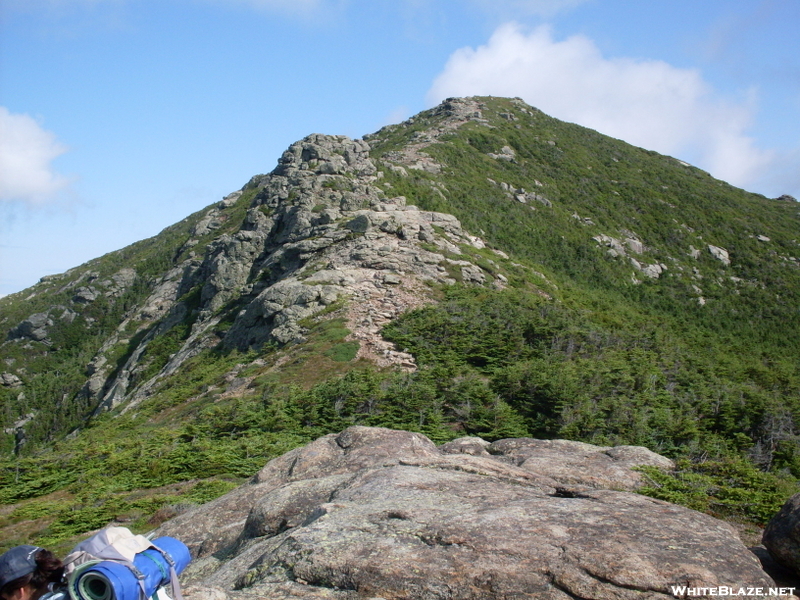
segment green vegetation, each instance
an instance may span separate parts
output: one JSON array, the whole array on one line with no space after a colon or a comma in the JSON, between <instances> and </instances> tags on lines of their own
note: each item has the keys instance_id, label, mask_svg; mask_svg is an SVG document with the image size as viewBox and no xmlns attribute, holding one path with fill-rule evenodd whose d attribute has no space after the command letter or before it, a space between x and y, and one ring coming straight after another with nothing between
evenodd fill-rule
<instances>
[{"instance_id":1,"label":"green vegetation","mask_svg":"<svg viewBox=\"0 0 800 600\"><path fill-rule=\"evenodd\" d=\"M476 122L467 123L441 142L424 149L444 166L443 176L412 169L406 178L388 170L385 175L393 194L402 195L421 208L456 214L466 229L480 235L494 246L514 255L573 288L573 300L583 304L603 295L646 317L667 318L684 327L683 335L701 332L747 353L755 345L775 355L796 350L792 341L800 332L800 267L790 258L799 253L800 214L793 203L778 202L738 190L672 158L641 150L578 126L557 121L541 113L526 114L505 99L486 99L483 114L492 124L492 130ZM660 278L633 285L634 270L625 258L611 258L591 238L602 233L623 239L634 233L648 249L641 262L666 264L667 272ZM377 159L398 146L400 130L395 126L371 139ZM531 200L525 205L508 196L499 183L544 195L553 204L550 208ZM726 268L707 251L708 244L724 247L731 253L732 264ZM515 163L490 158L486 153L499 151L504 145L515 149ZM431 110L420 115L405 134L409 140L415 127L430 126L434 120ZM701 287L707 304L701 307L692 286ZM445 182L446 199L434 191L433 183ZM518 121L509 121L496 116L501 112L514 113ZM697 259L687 259L691 246L701 250ZM769 237L769 242L759 241L758 235ZM703 272L698 278L693 269Z\"/></svg>"},{"instance_id":2,"label":"green vegetation","mask_svg":"<svg viewBox=\"0 0 800 600\"><path fill-rule=\"evenodd\" d=\"M351 361L355 358L360 346L358 342L344 342L335 345L325 352L325 355L337 362L347 362Z\"/></svg>"},{"instance_id":3,"label":"green vegetation","mask_svg":"<svg viewBox=\"0 0 800 600\"><path fill-rule=\"evenodd\" d=\"M120 519L136 530L148 530L156 513L176 504L200 501L224 493L276 456L325 434L337 432L353 424L383 426L420 431L440 443L469 433L493 439L527 434L518 416L491 392L483 379L468 376L452 377L436 369L417 374L381 373L361 367L306 389L258 378L239 396L227 397L207 385L245 356L198 356L182 371L180 380L141 404L136 415L106 416L93 420L77 439L58 442L52 449L27 458L0 461L0 504L16 506L0 523L6 546L31 541L52 546L69 545L78 534ZM22 521L30 521L22 532L14 526Z\"/></svg>"},{"instance_id":4,"label":"green vegetation","mask_svg":"<svg viewBox=\"0 0 800 600\"><path fill-rule=\"evenodd\" d=\"M666 473L652 467L642 467L649 484L639 492L650 496L692 508L719 518L742 522L765 523L776 514L787 498L797 492L797 483L795 479L784 474L776 474L757 470L750 461L729 458L715 461L692 463L686 460L679 461L674 473Z\"/></svg>"},{"instance_id":5,"label":"green vegetation","mask_svg":"<svg viewBox=\"0 0 800 600\"><path fill-rule=\"evenodd\" d=\"M765 382L758 358L736 355L705 345L697 348L676 337L665 322L641 322L607 323L618 314L575 310L523 290L498 291L453 287L439 304L406 314L385 329L386 337L415 354L422 367L456 370L487 378L489 389L523 418L527 428L535 437L575 439L598 444L637 444L670 456L738 456L746 452L761 466L800 475L789 416L798 412L798 377Z\"/></svg>"}]
</instances>

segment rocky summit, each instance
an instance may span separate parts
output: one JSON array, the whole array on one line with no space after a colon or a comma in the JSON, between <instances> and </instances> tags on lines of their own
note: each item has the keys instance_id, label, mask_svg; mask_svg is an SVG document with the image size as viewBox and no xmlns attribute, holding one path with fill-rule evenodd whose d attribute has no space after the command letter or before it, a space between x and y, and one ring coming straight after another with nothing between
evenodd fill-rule
<instances>
[{"instance_id":1,"label":"rocky summit","mask_svg":"<svg viewBox=\"0 0 800 600\"><path fill-rule=\"evenodd\" d=\"M701 513L625 491L638 487L640 465L671 468L672 462L641 447L601 447L559 440L510 439L489 443L479 438L460 438L438 448L424 435L380 428L352 427L341 433L328 435L271 461L245 485L216 500L165 523L156 533L179 537L188 543L197 558L187 574L188 598L252 599L419 599L484 600L518 598L564 599L573 598L614 599L673 598L673 586L704 587L770 587L775 585L729 525Z\"/></svg>"}]
</instances>

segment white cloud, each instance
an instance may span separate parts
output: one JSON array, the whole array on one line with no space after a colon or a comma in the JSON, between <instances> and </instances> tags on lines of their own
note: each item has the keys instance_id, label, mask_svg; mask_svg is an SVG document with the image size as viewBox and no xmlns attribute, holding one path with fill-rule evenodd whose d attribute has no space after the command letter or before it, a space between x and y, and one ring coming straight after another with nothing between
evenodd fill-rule
<instances>
[{"instance_id":1,"label":"white cloud","mask_svg":"<svg viewBox=\"0 0 800 600\"><path fill-rule=\"evenodd\" d=\"M496 30L487 44L476 49L462 48L453 54L429 91L427 100L432 104L450 96L486 95L517 96L554 117L586 126L636 145L689 160L721 178L741 186L757 180L773 158L771 153L759 149L746 133L755 109L755 93L750 93L745 99L726 99L718 96L697 70L676 68L662 61L604 57L592 41L584 36L574 36L562 41L554 40L549 28L543 26L527 33L517 24L506 24Z\"/></svg>"},{"instance_id":2,"label":"white cloud","mask_svg":"<svg viewBox=\"0 0 800 600\"><path fill-rule=\"evenodd\" d=\"M38 122L26 114L12 114L4 107L0 107L0 201L21 201L33 204L39 204L56 198L69 184L69 180L54 171L50 162L68 150L63 144L59 143L54 134L43 129Z\"/></svg>"}]
</instances>

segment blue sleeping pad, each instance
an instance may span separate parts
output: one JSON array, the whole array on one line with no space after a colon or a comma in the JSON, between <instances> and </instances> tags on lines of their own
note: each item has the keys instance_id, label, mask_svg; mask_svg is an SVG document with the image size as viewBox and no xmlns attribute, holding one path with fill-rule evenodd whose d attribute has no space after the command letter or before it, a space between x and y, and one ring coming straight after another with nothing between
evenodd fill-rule
<instances>
[{"instance_id":1,"label":"blue sleeping pad","mask_svg":"<svg viewBox=\"0 0 800 600\"><path fill-rule=\"evenodd\" d=\"M136 554L133 565L138 574L128 566L120 562L102 561L95 563L80 571L74 579L71 591L77 600L142 600L141 594L144 589L145 598L150 598L159 587L170 584L171 575L170 562L157 550L152 548ZM191 560L188 548L177 539L166 536L153 540L153 544L166 553L173 561L176 574L180 574L184 570Z\"/></svg>"}]
</instances>

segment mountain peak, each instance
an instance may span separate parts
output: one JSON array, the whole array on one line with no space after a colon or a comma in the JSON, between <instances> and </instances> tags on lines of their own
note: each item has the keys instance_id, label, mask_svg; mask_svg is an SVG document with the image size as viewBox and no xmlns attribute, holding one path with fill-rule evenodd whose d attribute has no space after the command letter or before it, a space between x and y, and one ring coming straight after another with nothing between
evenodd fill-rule
<instances>
[{"instance_id":1,"label":"mountain peak","mask_svg":"<svg viewBox=\"0 0 800 600\"><path fill-rule=\"evenodd\" d=\"M220 343L224 349L258 350L265 344L297 344L306 341L304 321L323 311L343 317L352 341L360 345L356 355L379 365L415 369L413 358L380 337L381 326L405 311L431 302L431 283L450 285L457 281L502 286L503 273L488 274L460 249L462 245L478 249L485 247L480 239L466 232L452 215L419 209L380 184L384 174L370 157L370 145L366 141L315 133L293 144L283 153L273 173L255 177L239 192L235 192L201 215L178 254L182 256L237 211L245 211L240 229L219 235L207 243L202 260L194 252L177 262L143 304L160 308L144 312L162 320L146 334L117 373L107 361L93 370L93 383L83 391L101 390L99 409L106 410L127 402L129 410L154 391L159 382L204 348ZM136 372L151 342L181 323L192 331L163 367L148 380L134 383ZM223 334L218 325L227 319L229 327ZM103 345L107 349L116 344L112 338Z\"/></svg>"}]
</instances>

